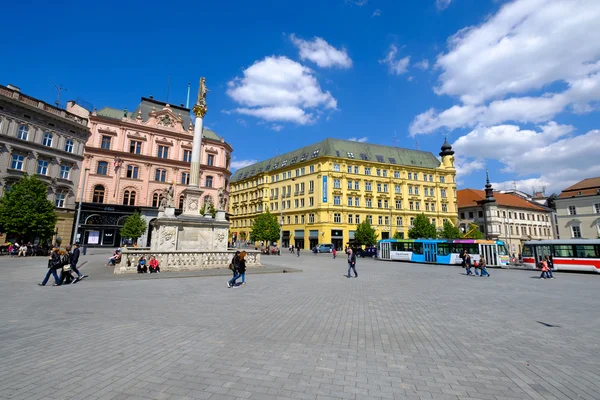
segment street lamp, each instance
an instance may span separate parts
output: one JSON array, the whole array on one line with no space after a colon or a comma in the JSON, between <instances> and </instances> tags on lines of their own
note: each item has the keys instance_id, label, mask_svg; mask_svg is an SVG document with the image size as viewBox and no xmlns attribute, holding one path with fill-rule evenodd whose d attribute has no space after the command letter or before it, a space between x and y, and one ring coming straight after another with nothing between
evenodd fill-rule
<instances>
[{"instance_id":1,"label":"street lamp","mask_svg":"<svg viewBox=\"0 0 600 400\"><path fill-rule=\"evenodd\" d=\"M77 214L75 226L75 231L73 236L75 237L75 241L77 242L79 241L77 237L77 236L79 232L80 225L79 225L82 206L83 198L84 191L85 191L87 175L90 169L91 168L85 168L84 172L83 183L82 187L81 188L80 201L79 201Z\"/></svg>"},{"instance_id":2,"label":"street lamp","mask_svg":"<svg viewBox=\"0 0 600 400\"><path fill-rule=\"evenodd\" d=\"M283 245L282 247L282 242L283 224L283 209L284 208L280 207L280 226L279 245L279 255L281 256ZM284 202L282 200L282 207Z\"/></svg>"}]
</instances>

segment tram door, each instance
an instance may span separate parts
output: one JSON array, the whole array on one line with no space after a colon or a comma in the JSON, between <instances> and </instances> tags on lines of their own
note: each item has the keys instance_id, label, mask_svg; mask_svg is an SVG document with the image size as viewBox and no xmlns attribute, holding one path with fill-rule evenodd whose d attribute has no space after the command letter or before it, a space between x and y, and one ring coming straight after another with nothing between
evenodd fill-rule
<instances>
[{"instance_id":1,"label":"tram door","mask_svg":"<svg viewBox=\"0 0 600 400\"><path fill-rule=\"evenodd\" d=\"M540 259L544 259L546 255L550 256L551 254L549 245L533 245L532 248L532 252L535 260L536 266Z\"/></svg>"},{"instance_id":2,"label":"tram door","mask_svg":"<svg viewBox=\"0 0 600 400\"><path fill-rule=\"evenodd\" d=\"M494 266L500 266L500 261L498 256L497 245L495 244L480 244L480 252L485 258L487 265Z\"/></svg>"},{"instance_id":3,"label":"tram door","mask_svg":"<svg viewBox=\"0 0 600 400\"><path fill-rule=\"evenodd\" d=\"M390 251L391 243L389 242L382 242L380 243L379 244L379 252L380 252L378 256L379 258L385 260L389 260L391 259L390 255Z\"/></svg>"},{"instance_id":4,"label":"tram door","mask_svg":"<svg viewBox=\"0 0 600 400\"><path fill-rule=\"evenodd\" d=\"M437 243L433 242L435 243L423 243L423 246L425 258L425 262L436 262L437 250Z\"/></svg>"}]
</instances>

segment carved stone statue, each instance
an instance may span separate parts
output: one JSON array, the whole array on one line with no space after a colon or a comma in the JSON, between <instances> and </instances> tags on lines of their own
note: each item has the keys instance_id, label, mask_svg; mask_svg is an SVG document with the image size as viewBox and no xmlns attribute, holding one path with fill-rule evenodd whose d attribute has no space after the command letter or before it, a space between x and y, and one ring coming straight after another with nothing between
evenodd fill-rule
<instances>
[{"instance_id":1,"label":"carved stone statue","mask_svg":"<svg viewBox=\"0 0 600 400\"><path fill-rule=\"evenodd\" d=\"M174 189L172 184L171 184L168 189L163 189L163 193L162 193L160 205L159 209L170 208L174 207Z\"/></svg>"},{"instance_id":2,"label":"carved stone statue","mask_svg":"<svg viewBox=\"0 0 600 400\"><path fill-rule=\"evenodd\" d=\"M225 195L224 188L220 188L218 192L219 205L219 209L221 210L225 210L227 205L227 198Z\"/></svg>"},{"instance_id":3,"label":"carved stone statue","mask_svg":"<svg viewBox=\"0 0 600 400\"><path fill-rule=\"evenodd\" d=\"M202 101L206 102L206 96L209 91L209 90L206 86L206 79L205 77L201 77L200 82L200 84L198 96L198 103L201 103Z\"/></svg>"}]
</instances>

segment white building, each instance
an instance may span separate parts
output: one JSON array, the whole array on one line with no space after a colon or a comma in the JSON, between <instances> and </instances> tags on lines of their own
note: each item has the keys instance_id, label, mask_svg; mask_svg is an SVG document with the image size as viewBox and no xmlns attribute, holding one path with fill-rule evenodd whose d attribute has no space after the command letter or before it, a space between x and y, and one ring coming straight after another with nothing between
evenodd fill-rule
<instances>
[{"instance_id":1,"label":"white building","mask_svg":"<svg viewBox=\"0 0 600 400\"><path fill-rule=\"evenodd\" d=\"M596 238L600 237L600 177L585 179L563 190L559 196L554 201L557 215L559 234L561 239L575 238Z\"/></svg>"}]
</instances>

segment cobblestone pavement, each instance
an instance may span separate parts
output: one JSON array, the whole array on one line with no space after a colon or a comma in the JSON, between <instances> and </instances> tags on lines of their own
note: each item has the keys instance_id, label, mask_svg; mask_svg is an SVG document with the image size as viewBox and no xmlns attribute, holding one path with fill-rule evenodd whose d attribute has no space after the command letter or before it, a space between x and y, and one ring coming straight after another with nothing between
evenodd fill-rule
<instances>
[{"instance_id":1,"label":"cobblestone pavement","mask_svg":"<svg viewBox=\"0 0 600 400\"><path fill-rule=\"evenodd\" d=\"M227 290L224 276L180 279L114 280L89 278L75 285L60 287L37 287L46 270L42 259L16 260L0 258L0 399L323 399L600 399L600 306L600 276L556 273L556 280L538 280L535 271L490 270L492 278L466 277L461 268L358 260L359 279L347 279L345 259L305 253L298 258L287 253L282 256L265 259L267 264L302 269L294 274L264 274L248 276L247 286Z\"/></svg>"}]
</instances>

